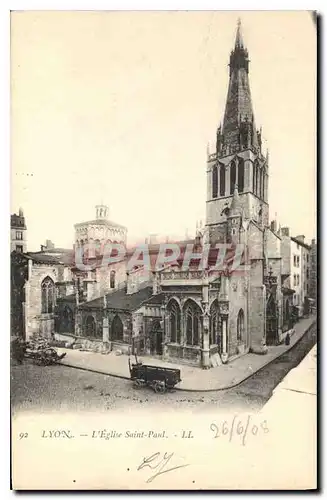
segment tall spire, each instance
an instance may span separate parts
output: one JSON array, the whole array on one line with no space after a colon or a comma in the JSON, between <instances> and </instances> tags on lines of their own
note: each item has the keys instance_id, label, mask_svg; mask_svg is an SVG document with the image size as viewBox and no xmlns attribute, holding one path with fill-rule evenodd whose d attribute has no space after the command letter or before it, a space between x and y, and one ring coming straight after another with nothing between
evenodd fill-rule
<instances>
[{"instance_id":1,"label":"tall spire","mask_svg":"<svg viewBox=\"0 0 327 500\"><path fill-rule=\"evenodd\" d=\"M228 92L223 123L221 144L219 144L219 149L222 145L222 151L217 150L218 154L228 155L228 154L252 147L259 148L257 131L255 125L251 96L248 73L249 73L249 56L243 40L241 21L238 20L234 47L230 55L229 69L230 73Z\"/></svg>"},{"instance_id":2,"label":"tall spire","mask_svg":"<svg viewBox=\"0 0 327 500\"><path fill-rule=\"evenodd\" d=\"M235 43L235 49L238 48L244 48L244 45L242 33L241 19L239 18L237 23L237 27Z\"/></svg>"}]
</instances>

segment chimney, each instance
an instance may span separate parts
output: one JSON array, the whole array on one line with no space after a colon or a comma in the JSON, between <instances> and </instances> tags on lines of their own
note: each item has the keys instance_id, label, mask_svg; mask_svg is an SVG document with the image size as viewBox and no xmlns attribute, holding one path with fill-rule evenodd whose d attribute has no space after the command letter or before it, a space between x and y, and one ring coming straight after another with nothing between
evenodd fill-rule
<instances>
[{"instance_id":1,"label":"chimney","mask_svg":"<svg viewBox=\"0 0 327 500\"><path fill-rule=\"evenodd\" d=\"M295 239L303 243L305 242L305 235L299 235L295 237Z\"/></svg>"},{"instance_id":2,"label":"chimney","mask_svg":"<svg viewBox=\"0 0 327 500\"><path fill-rule=\"evenodd\" d=\"M286 236L289 237L290 235L290 229L287 227L282 227L281 230L281 234L282 236Z\"/></svg>"},{"instance_id":3,"label":"chimney","mask_svg":"<svg viewBox=\"0 0 327 500\"><path fill-rule=\"evenodd\" d=\"M276 232L277 230L277 222L276 220L272 220L270 224L270 227L271 231Z\"/></svg>"},{"instance_id":4,"label":"chimney","mask_svg":"<svg viewBox=\"0 0 327 500\"><path fill-rule=\"evenodd\" d=\"M150 245L158 243L157 242L157 234L150 234L149 237L149 243Z\"/></svg>"},{"instance_id":5,"label":"chimney","mask_svg":"<svg viewBox=\"0 0 327 500\"><path fill-rule=\"evenodd\" d=\"M55 247L54 243L51 240L47 239L45 243L45 245L41 245L41 251L45 251L47 250L54 249Z\"/></svg>"},{"instance_id":6,"label":"chimney","mask_svg":"<svg viewBox=\"0 0 327 500\"><path fill-rule=\"evenodd\" d=\"M127 272L126 275L126 294L129 295L134 293L137 292L137 285L133 280L129 272Z\"/></svg>"}]
</instances>

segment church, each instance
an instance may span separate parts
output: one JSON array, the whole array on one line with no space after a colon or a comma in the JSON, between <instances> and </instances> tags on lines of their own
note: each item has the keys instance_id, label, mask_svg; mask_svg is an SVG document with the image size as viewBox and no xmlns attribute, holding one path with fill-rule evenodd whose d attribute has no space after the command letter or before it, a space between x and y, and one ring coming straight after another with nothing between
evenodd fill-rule
<instances>
[{"instance_id":1,"label":"church","mask_svg":"<svg viewBox=\"0 0 327 500\"><path fill-rule=\"evenodd\" d=\"M41 332L97 351L131 353L156 356L168 362L183 363L208 369L226 363L249 352L265 354L270 346L282 342L290 326L285 304L291 291L283 285L289 276L283 264L280 236L274 222L269 223L268 185L269 177L269 155L262 150L261 130L257 129L252 104L249 80L249 54L243 39L241 25L239 21L229 64L229 85L223 121L217 128L215 149L207 152L207 168L206 217L205 226L197 229L196 239L175 242L180 251L178 256L164 265L158 266L159 244L146 244L147 260L134 262L135 249L126 247L127 228L108 220L108 207L102 205L96 206L96 219L76 224L74 250L55 250L24 254L14 257L26 271L21 280L21 296L24 303L24 334L27 338L35 332ZM103 255L107 244L120 244L126 249L123 256L103 266ZM39 289L38 300L28 303L34 286ZM206 266L201 265L203 252L207 252ZM76 261L81 254L84 267ZM186 255L189 263L185 267Z\"/></svg>"}]
</instances>

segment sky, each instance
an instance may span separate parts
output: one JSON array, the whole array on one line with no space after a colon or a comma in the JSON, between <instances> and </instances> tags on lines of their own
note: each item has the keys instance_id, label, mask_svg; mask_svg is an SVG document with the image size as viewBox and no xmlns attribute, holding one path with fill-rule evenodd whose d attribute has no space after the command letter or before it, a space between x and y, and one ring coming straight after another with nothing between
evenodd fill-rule
<instances>
[{"instance_id":1,"label":"sky","mask_svg":"<svg viewBox=\"0 0 327 500\"><path fill-rule=\"evenodd\" d=\"M205 220L207 143L213 151L216 129L222 119L227 94L229 55L234 43L237 19L241 17L244 40L250 59L250 82L256 125L262 128L264 149L270 148L269 217L290 228L293 236L304 234L309 242L316 235L316 30L310 13L304 11L190 12L133 12L23 11L11 15L11 212L23 208L28 230L28 250L38 250L46 239L51 239L57 247L71 247L74 240L74 223L95 219L95 204L108 204L110 219L127 227L129 244L142 240L151 233L179 238L194 234L197 220Z\"/></svg>"}]
</instances>

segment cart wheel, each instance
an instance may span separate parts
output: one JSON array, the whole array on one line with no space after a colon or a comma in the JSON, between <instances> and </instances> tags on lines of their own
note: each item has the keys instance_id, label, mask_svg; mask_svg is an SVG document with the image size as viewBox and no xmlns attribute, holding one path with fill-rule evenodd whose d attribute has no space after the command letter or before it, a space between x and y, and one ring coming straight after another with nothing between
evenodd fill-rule
<instances>
[{"instance_id":1,"label":"cart wheel","mask_svg":"<svg viewBox=\"0 0 327 500\"><path fill-rule=\"evenodd\" d=\"M134 382L135 386L138 388L144 387L146 384L144 380L140 379L136 379Z\"/></svg>"},{"instance_id":2,"label":"cart wheel","mask_svg":"<svg viewBox=\"0 0 327 500\"><path fill-rule=\"evenodd\" d=\"M162 394L166 392L166 388L165 383L163 384L159 382L156 382L154 385L154 389L156 393L160 393Z\"/></svg>"}]
</instances>

